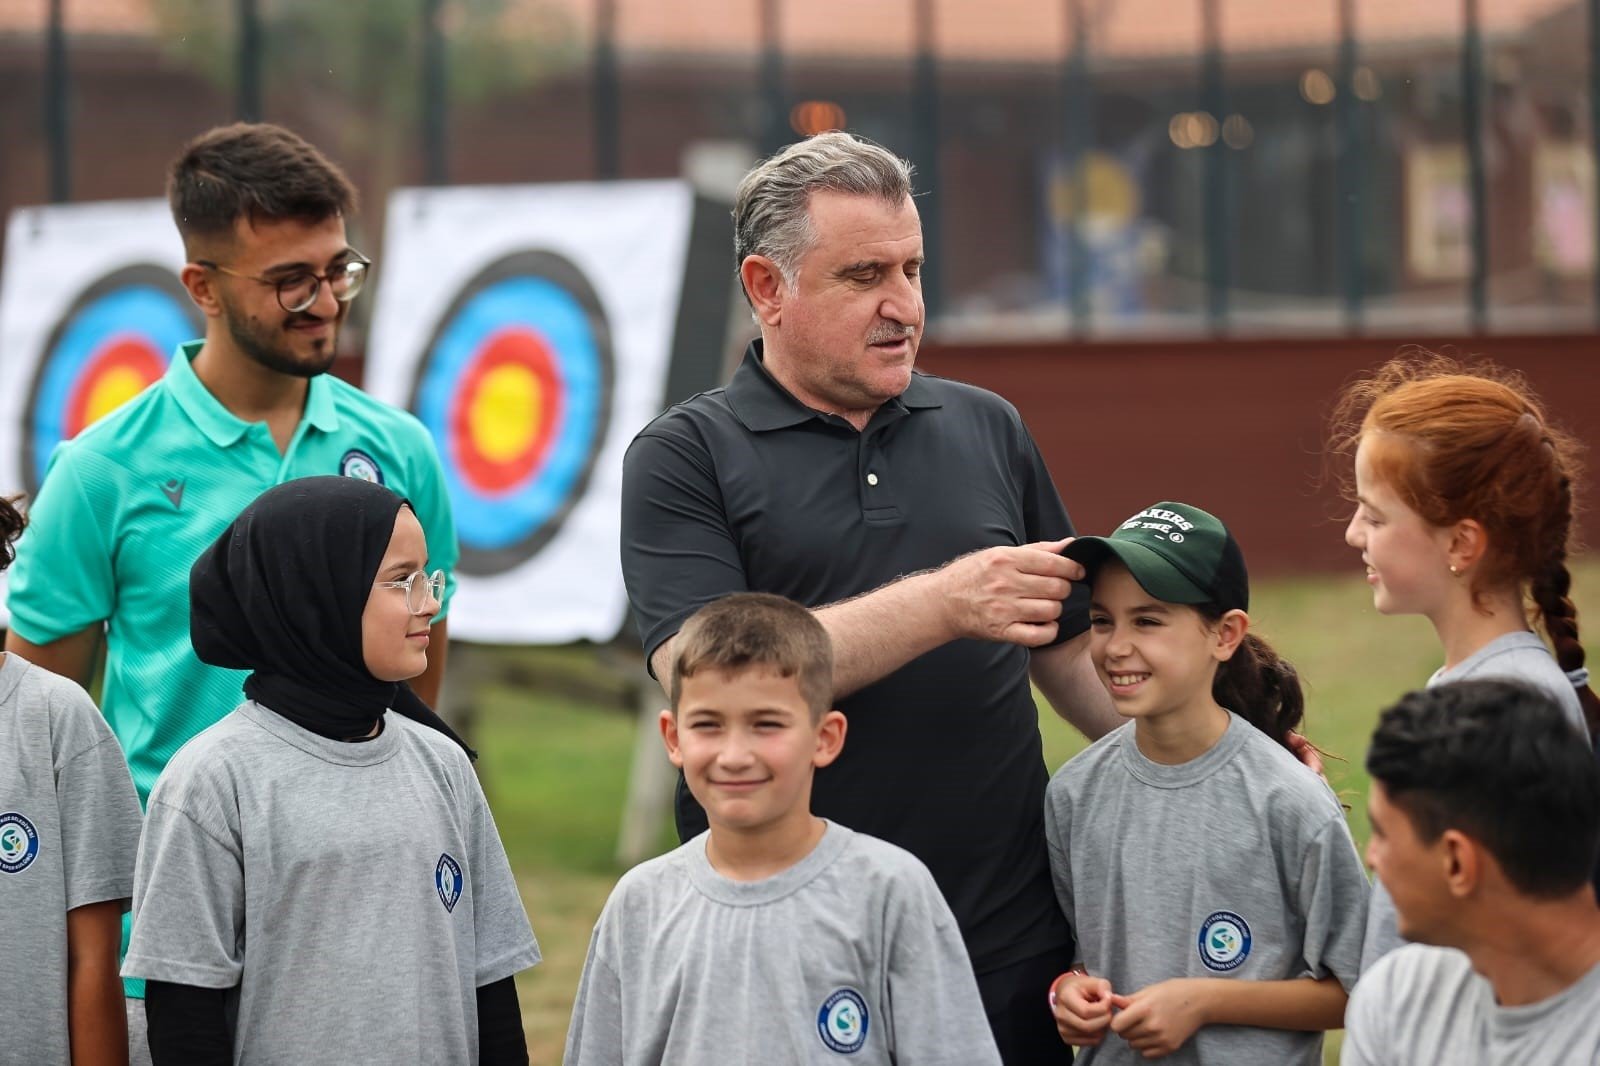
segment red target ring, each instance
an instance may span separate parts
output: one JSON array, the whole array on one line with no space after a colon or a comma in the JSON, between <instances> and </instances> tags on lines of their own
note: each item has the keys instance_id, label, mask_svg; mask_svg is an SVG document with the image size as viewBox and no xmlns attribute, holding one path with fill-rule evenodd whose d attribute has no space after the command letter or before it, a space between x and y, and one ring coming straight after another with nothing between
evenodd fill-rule
<instances>
[{"instance_id":1,"label":"red target ring","mask_svg":"<svg viewBox=\"0 0 1600 1066\"><path fill-rule=\"evenodd\" d=\"M79 388L70 395L66 415L66 438L71 438L164 375L166 359L143 337L131 333L112 338L93 356L84 371Z\"/></svg>"},{"instance_id":2,"label":"red target ring","mask_svg":"<svg viewBox=\"0 0 1600 1066\"><path fill-rule=\"evenodd\" d=\"M516 488L544 463L565 414L565 387L555 360L544 338L530 329L512 325L495 332L484 344L481 355L464 372L449 414L452 450L466 481L485 494L503 494Z\"/></svg>"}]
</instances>

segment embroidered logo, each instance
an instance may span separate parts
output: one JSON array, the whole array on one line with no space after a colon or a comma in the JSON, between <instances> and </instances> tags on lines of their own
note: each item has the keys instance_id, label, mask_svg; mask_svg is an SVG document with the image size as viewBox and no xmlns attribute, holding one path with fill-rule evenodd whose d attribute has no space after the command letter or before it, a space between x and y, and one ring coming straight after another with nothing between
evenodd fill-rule
<instances>
[{"instance_id":1,"label":"embroidered logo","mask_svg":"<svg viewBox=\"0 0 1600 1066\"><path fill-rule=\"evenodd\" d=\"M381 469L373 457L360 449L350 449L343 456L340 462L340 475L352 477L381 485L385 484Z\"/></svg>"},{"instance_id":2,"label":"embroidered logo","mask_svg":"<svg viewBox=\"0 0 1600 1066\"><path fill-rule=\"evenodd\" d=\"M1234 970L1245 962L1251 949L1251 934L1249 926L1240 915L1228 911L1217 911L1208 916L1201 925L1198 938L1198 949L1202 962L1211 970L1222 972Z\"/></svg>"},{"instance_id":3,"label":"embroidered logo","mask_svg":"<svg viewBox=\"0 0 1600 1066\"><path fill-rule=\"evenodd\" d=\"M175 509L181 509L186 483L183 478L172 478L161 484L160 489Z\"/></svg>"},{"instance_id":4,"label":"embroidered logo","mask_svg":"<svg viewBox=\"0 0 1600 1066\"><path fill-rule=\"evenodd\" d=\"M460 898L463 886L463 877L461 867L447 852L440 856L436 866L435 875L436 888L440 898L447 911L453 913L454 907Z\"/></svg>"},{"instance_id":5,"label":"embroidered logo","mask_svg":"<svg viewBox=\"0 0 1600 1066\"><path fill-rule=\"evenodd\" d=\"M869 1012L863 997L853 989L841 988L830 994L824 1001L818 1015L817 1024L820 1037L825 1046L836 1053L851 1054L859 1050L865 1043L869 1024Z\"/></svg>"},{"instance_id":6,"label":"embroidered logo","mask_svg":"<svg viewBox=\"0 0 1600 1066\"><path fill-rule=\"evenodd\" d=\"M0 873L11 874L20 873L32 864L37 856L39 847L37 833L32 823L22 814L15 812L0 813Z\"/></svg>"}]
</instances>

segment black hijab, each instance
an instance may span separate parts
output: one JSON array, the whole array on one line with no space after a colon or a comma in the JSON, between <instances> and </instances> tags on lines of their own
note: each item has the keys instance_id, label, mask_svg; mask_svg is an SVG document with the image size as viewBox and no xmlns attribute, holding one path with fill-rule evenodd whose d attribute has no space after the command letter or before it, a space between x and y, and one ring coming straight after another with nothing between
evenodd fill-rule
<instances>
[{"instance_id":1,"label":"black hijab","mask_svg":"<svg viewBox=\"0 0 1600 1066\"><path fill-rule=\"evenodd\" d=\"M347 740L370 734L388 708L446 734L474 759L477 754L404 683L378 681L366 668L363 653L362 616L400 509L410 504L387 488L352 477L324 476L292 480L268 490L255 500L194 563L190 575L191 642L199 659L214 666L254 671L244 683L245 695L310 731L332 739Z\"/></svg>"}]
</instances>

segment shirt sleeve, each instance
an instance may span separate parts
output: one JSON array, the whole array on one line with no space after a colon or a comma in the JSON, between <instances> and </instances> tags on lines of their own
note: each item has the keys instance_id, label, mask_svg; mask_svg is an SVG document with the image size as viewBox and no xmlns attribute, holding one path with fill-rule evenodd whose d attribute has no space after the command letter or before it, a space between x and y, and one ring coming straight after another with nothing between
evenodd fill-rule
<instances>
[{"instance_id":1,"label":"shirt sleeve","mask_svg":"<svg viewBox=\"0 0 1600 1066\"><path fill-rule=\"evenodd\" d=\"M1341 815L1330 818L1305 852L1297 888L1298 904L1305 926L1303 957L1307 967L1306 976L1318 978L1336 976L1347 992L1354 987L1359 976L1370 889L1365 870Z\"/></svg>"},{"instance_id":2,"label":"shirt sleeve","mask_svg":"<svg viewBox=\"0 0 1600 1066\"><path fill-rule=\"evenodd\" d=\"M39 492L29 508L28 525L18 543L15 562L9 571L8 605L13 629L33 644L43 645L73 634L110 617L115 603L115 584L107 525L95 512L80 476L75 453L65 446L54 454Z\"/></svg>"},{"instance_id":3,"label":"shirt sleeve","mask_svg":"<svg viewBox=\"0 0 1600 1066\"><path fill-rule=\"evenodd\" d=\"M511 976L538 963L541 956L501 840L480 784L463 757L461 761L467 788L471 789L472 867L470 872L473 897L474 931L477 954L476 985L481 987Z\"/></svg>"},{"instance_id":4,"label":"shirt sleeve","mask_svg":"<svg viewBox=\"0 0 1600 1066\"><path fill-rule=\"evenodd\" d=\"M709 455L684 439L647 433L636 438L624 459L622 502L621 555L625 583L647 659L700 607L727 594L748 590L742 559L725 514L721 494Z\"/></svg>"},{"instance_id":5,"label":"shirt sleeve","mask_svg":"<svg viewBox=\"0 0 1600 1066\"><path fill-rule=\"evenodd\" d=\"M459 542L442 466L431 436L418 425L417 430L420 439L412 451L413 461L407 493L424 532L428 548L430 569L443 569L446 574L446 586L441 609L435 620L444 620L448 615L456 584L456 572L460 558Z\"/></svg>"},{"instance_id":6,"label":"shirt sleeve","mask_svg":"<svg viewBox=\"0 0 1600 1066\"><path fill-rule=\"evenodd\" d=\"M622 997L619 974L598 954L607 917L603 914L592 935L575 1000L563 1058L563 1066L622 1066L624 1059Z\"/></svg>"},{"instance_id":7,"label":"shirt sleeve","mask_svg":"<svg viewBox=\"0 0 1600 1066\"><path fill-rule=\"evenodd\" d=\"M206 988L230 988L240 982L244 958L244 882L242 857L237 837L205 828L188 812L163 800L160 782L150 798L135 880L133 928L122 975Z\"/></svg>"},{"instance_id":8,"label":"shirt sleeve","mask_svg":"<svg viewBox=\"0 0 1600 1066\"><path fill-rule=\"evenodd\" d=\"M1001 1060L957 923L930 874L918 864L913 873L894 882L896 897L891 903L887 942L888 1009L894 1061L903 1066L999 1066Z\"/></svg>"},{"instance_id":9,"label":"shirt sleeve","mask_svg":"<svg viewBox=\"0 0 1600 1066\"><path fill-rule=\"evenodd\" d=\"M1344 1033L1340 1061L1341 1066L1400 1066L1389 1050L1395 1045L1387 1031L1386 1006L1390 998L1387 983L1380 974L1364 977L1351 994L1346 1008Z\"/></svg>"},{"instance_id":10,"label":"shirt sleeve","mask_svg":"<svg viewBox=\"0 0 1600 1066\"><path fill-rule=\"evenodd\" d=\"M1372 885L1361 959L1361 970L1363 974L1367 972L1386 955L1407 943L1398 932L1397 913L1391 897L1380 880Z\"/></svg>"},{"instance_id":11,"label":"shirt sleeve","mask_svg":"<svg viewBox=\"0 0 1600 1066\"><path fill-rule=\"evenodd\" d=\"M142 816L138 798L122 750L87 694L73 685L64 687L56 698L61 704L55 717L80 737L67 748L72 754L56 768L56 781L67 910L103 901L131 899L133 892L134 873Z\"/></svg>"}]
</instances>

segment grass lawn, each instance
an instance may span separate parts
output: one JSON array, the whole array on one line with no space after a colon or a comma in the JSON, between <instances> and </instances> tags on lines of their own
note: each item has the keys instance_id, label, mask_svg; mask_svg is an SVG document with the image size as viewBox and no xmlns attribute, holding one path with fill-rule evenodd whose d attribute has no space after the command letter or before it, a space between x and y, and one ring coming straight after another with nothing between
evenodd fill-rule
<instances>
[{"instance_id":1,"label":"grass lawn","mask_svg":"<svg viewBox=\"0 0 1600 1066\"><path fill-rule=\"evenodd\" d=\"M483 755L479 768L546 961L518 979L533 1063L558 1063L590 931L618 872L613 857L632 753L634 721L630 715L567 698L506 686L485 692L476 740ZM1262 581L1253 591L1255 629L1300 669L1308 690L1307 733L1322 749L1340 758L1328 760L1328 776L1349 807L1352 833L1364 845L1367 778L1360 763L1377 710L1405 690L1420 686L1440 661L1431 627L1419 618L1381 618L1372 610L1369 588L1356 577ZM1084 746L1084 739L1044 708L1039 719L1048 765L1052 770ZM1600 560L1575 567L1574 597L1581 614L1600 628ZM1329 1043L1329 1063L1336 1062L1337 1034ZM662 826L662 848L672 843L670 827ZM1590 645L1600 657L1600 637L1591 637Z\"/></svg>"}]
</instances>

